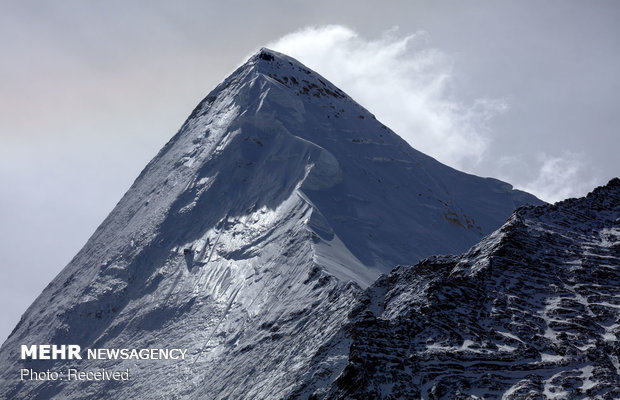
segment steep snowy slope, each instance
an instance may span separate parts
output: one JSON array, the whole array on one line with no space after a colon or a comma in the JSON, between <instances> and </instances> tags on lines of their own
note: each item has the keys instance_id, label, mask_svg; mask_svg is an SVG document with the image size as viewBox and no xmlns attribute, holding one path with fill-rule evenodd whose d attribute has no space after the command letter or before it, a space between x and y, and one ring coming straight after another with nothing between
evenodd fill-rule
<instances>
[{"instance_id":1,"label":"steep snowy slope","mask_svg":"<svg viewBox=\"0 0 620 400\"><path fill-rule=\"evenodd\" d=\"M430 255L464 251L487 233L500 226L517 206L540 201L497 180L480 178L458 172L415 150L327 80L287 56L263 49L236 71L199 104L179 131L151 162L82 249L30 307L0 350L0 398L82 398L90 396L120 398L280 398L290 393L312 365L321 367L313 379L332 381L344 368L350 338L340 329L361 290L395 266ZM84 348L188 348L186 361L19 361L19 344L79 344ZM19 381L19 368L62 369L70 364L85 370L130 368L133 378L127 382Z\"/></svg>"},{"instance_id":2,"label":"steep snowy slope","mask_svg":"<svg viewBox=\"0 0 620 400\"><path fill-rule=\"evenodd\" d=\"M519 209L502 228L487 237L462 256L431 257L412 267L400 267L371 286L355 312L356 316L347 328L353 338L347 367L324 398L345 399L414 399L479 399L620 399L620 180L616 178L605 187L597 188L585 198L568 200L557 204ZM306 393L315 390L311 382L297 392ZM328 390L319 382L320 393Z\"/></svg>"}]
</instances>

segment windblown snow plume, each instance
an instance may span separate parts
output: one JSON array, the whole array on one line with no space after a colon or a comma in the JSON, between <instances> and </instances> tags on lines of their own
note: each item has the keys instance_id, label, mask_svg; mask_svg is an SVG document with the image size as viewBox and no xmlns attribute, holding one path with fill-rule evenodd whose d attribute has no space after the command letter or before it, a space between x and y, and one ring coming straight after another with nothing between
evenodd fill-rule
<instances>
[{"instance_id":1,"label":"windblown snow plume","mask_svg":"<svg viewBox=\"0 0 620 400\"><path fill-rule=\"evenodd\" d=\"M313 60L309 66L332 78L334 83L345 90L364 106L371 107L375 114L415 148L450 165L461 168L472 165L482 157L488 146L488 120L505 109L506 105L502 100L481 98L468 105L454 97L451 88L454 77L452 62L447 54L428 45L425 31L399 37L397 29L386 31L380 39L366 40L354 31L339 24L320 27L310 27L287 35L269 45L274 49L291 55L302 60Z\"/></svg>"}]
</instances>

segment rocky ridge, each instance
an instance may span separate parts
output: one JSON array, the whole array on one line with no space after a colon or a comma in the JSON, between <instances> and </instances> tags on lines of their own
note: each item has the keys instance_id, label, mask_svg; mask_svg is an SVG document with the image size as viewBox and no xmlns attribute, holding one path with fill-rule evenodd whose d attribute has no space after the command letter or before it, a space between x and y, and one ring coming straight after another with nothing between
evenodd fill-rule
<instances>
[{"instance_id":1,"label":"rocky ridge","mask_svg":"<svg viewBox=\"0 0 620 400\"><path fill-rule=\"evenodd\" d=\"M356 315L346 328L352 338L348 364L336 382L318 398L335 399L375 398L380 399L615 399L620 397L620 182L616 177L607 185L596 189L585 198L565 200L554 205L520 208L505 225L460 256L430 257L413 266L402 266L373 284L353 311Z\"/></svg>"}]
</instances>

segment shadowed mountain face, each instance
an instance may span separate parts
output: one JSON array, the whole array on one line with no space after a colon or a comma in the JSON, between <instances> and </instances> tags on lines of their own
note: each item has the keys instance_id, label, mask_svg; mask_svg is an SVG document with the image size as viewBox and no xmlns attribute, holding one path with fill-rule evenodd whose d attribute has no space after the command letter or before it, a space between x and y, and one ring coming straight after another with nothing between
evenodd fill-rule
<instances>
[{"instance_id":1,"label":"shadowed mountain face","mask_svg":"<svg viewBox=\"0 0 620 400\"><path fill-rule=\"evenodd\" d=\"M368 289L355 310L349 328L352 339L347 366L325 398L356 399L364 398L389 399L412 398L439 399L522 399L526 398L567 399L615 399L620 398L620 259L620 181L616 178L605 187L597 188L585 198L567 200L554 205L520 208L505 225L461 256L431 257L412 267L400 267L378 280Z\"/></svg>"},{"instance_id":2,"label":"shadowed mountain face","mask_svg":"<svg viewBox=\"0 0 620 400\"><path fill-rule=\"evenodd\" d=\"M429 255L461 252L501 225L519 205L542 202L498 180L463 174L415 150L334 85L291 58L263 49L223 82L199 104L179 131L149 164L84 247L29 308L0 351L0 398L82 398L91 396L121 398L281 398L295 393L301 382L333 382L347 365L351 335L342 329L364 288L399 264L409 264ZM188 348L186 361L137 360L19 361L19 344L77 344L85 348ZM70 365L85 371L103 369L131 371L131 381L20 381L19 368L62 370Z\"/></svg>"}]
</instances>

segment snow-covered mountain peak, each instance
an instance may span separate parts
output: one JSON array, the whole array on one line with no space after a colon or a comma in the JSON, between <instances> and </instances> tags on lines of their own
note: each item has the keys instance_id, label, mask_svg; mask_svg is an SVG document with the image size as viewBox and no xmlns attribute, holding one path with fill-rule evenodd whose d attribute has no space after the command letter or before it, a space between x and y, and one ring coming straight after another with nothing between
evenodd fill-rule
<instances>
[{"instance_id":1,"label":"snow-covered mountain peak","mask_svg":"<svg viewBox=\"0 0 620 400\"><path fill-rule=\"evenodd\" d=\"M338 88L320 75L306 67L293 58L266 48L263 48L249 60L247 64L253 64L258 72L267 76L296 92L299 95L307 95L324 101L329 99L329 103L336 104L338 100L353 102L348 96Z\"/></svg>"},{"instance_id":2,"label":"snow-covered mountain peak","mask_svg":"<svg viewBox=\"0 0 620 400\"><path fill-rule=\"evenodd\" d=\"M339 247L338 254L348 253L346 263L370 268L358 268L365 277L356 277L355 281L365 286L380 272L387 272L406 257L417 258L431 254L462 251L485 233L499 226L515 207L526 202L539 203L537 199L496 180L480 178L458 172L415 150L329 81L292 58L263 48L215 89L194 111L179 133L164 150L175 148L171 162L182 163L184 187L205 197L227 195L216 202L230 208L216 213L211 205L210 215L218 215L212 224L227 216L242 216L263 205L272 210L293 192L312 207L312 218L308 219L310 229L320 240L313 245L317 254L322 254L326 247ZM203 191L196 189L196 182L216 182L217 190ZM332 273L343 278L342 272L332 269ZM208 180L216 172L218 177Z\"/></svg>"},{"instance_id":3,"label":"snow-covered mountain peak","mask_svg":"<svg viewBox=\"0 0 620 400\"><path fill-rule=\"evenodd\" d=\"M409 264L429 255L462 252L502 224L515 208L526 203L541 204L539 200L500 181L463 174L415 150L326 79L291 58L263 48L201 100L179 131L147 166L84 247L33 303L0 351L0 398L50 398L61 392L63 398L81 398L84 389L121 398L157 397L248 398L284 397L307 372L306 365L320 358L325 379L335 378L347 362L341 357L322 359L315 347L328 343L335 348L347 347L350 339L340 331L363 288L399 264ZM12 374L22 363L16 353L19 343L62 343L111 348L170 347L187 348L191 362L175 369L164 363L130 364L138 377L127 384L56 382L23 386ZM84 360L80 368L94 368L100 364ZM115 367L128 368L130 363L118 362ZM152 396L153 381L159 389Z\"/></svg>"}]
</instances>

